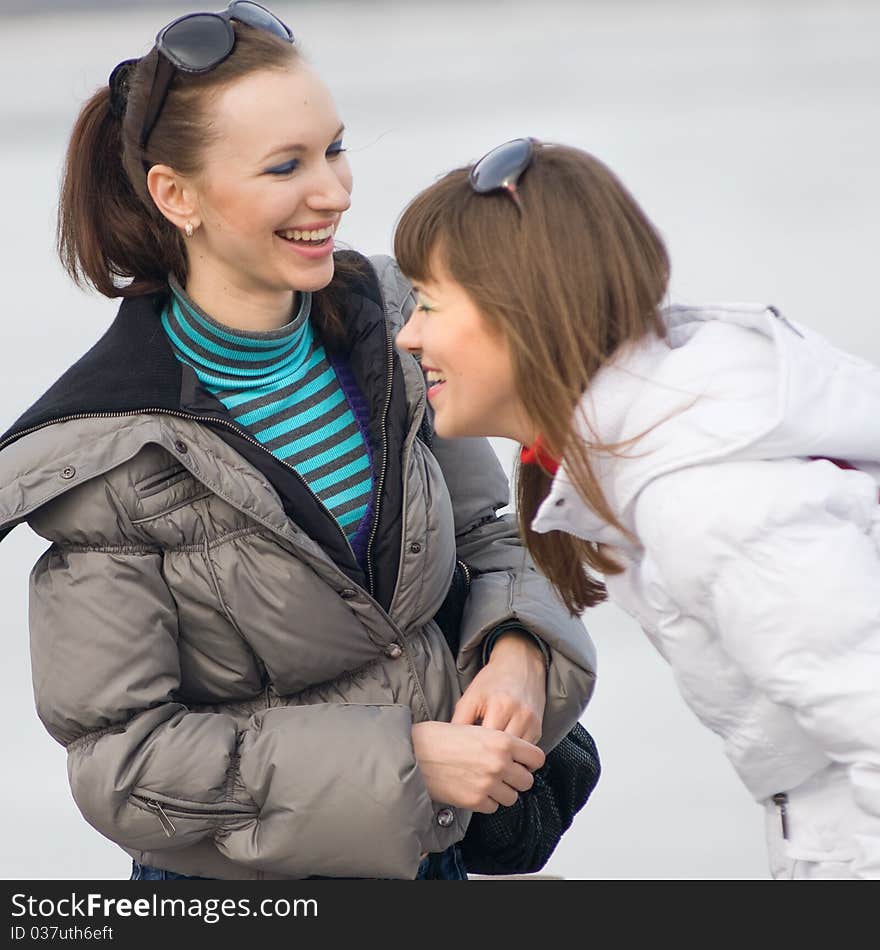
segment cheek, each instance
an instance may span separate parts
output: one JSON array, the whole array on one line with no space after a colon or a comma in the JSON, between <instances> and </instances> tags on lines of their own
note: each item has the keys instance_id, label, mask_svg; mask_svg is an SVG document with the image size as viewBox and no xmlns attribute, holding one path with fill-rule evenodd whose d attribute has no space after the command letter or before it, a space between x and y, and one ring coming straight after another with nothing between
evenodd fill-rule
<instances>
[{"instance_id":1,"label":"cheek","mask_svg":"<svg viewBox=\"0 0 880 950\"><path fill-rule=\"evenodd\" d=\"M335 167L337 178L344 189L351 195L353 188L353 175L348 161L344 153L337 161Z\"/></svg>"},{"instance_id":2,"label":"cheek","mask_svg":"<svg viewBox=\"0 0 880 950\"><path fill-rule=\"evenodd\" d=\"M234 186L224 186L220 183L211 190L203 207L205 223L228 237L233 237L237 234L250 235L269 229L273 215L277 215L278 207L276 202L268 200L264 189L247 188L240 185Z\"/></svg>"},{"instance_id":3,"label":"cheek","mask_svg":"<svg viewBox=\"0 0 880 950\"><path fill-rule=\"evenodd\" d=\"M505 404L514 395L513 374L511 365L505 354L497 348L487 347L481 351L480 356L471 362L471 381L481 394L483 402L489 404Z\"/></svg>"},{"instance_id":4,"label":"cheek","mask_svg":"<svg viewBox=\"0 0 880 950\"><path fill-rule=\"evenodd\" d=\"M234 196L225 200L221 199L212 203L205 213L205 224L216 232L231 236L239 232L246 231L253 222L253 218L245 214L243 204Z\"/></svg>"}]
</instances>

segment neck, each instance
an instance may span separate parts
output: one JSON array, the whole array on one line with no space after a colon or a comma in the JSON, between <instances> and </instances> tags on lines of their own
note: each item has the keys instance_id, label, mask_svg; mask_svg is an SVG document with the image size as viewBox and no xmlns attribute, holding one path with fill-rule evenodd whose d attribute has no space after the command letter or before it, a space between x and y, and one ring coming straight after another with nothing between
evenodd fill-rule
<instances>
[{"instance_id":1,"label":"neck","mask_svg":"<svg viewBox=\"0 0 880 950\"><path fill-rule=\"evenodd\" d=\"M241 286L212 274L208 274L197 268L191 268L184 288L188 297L215 320L232 329L262 332L275 330L289 323L293 317L297 292L292 290L271 291Z\"/></svg>"},{"instance_id":2,"label":"neck","mask_svg":"<svg viewBox=\"0 0 880 950\"><path fill-rule=\"evenodd\" d=\"M519 411L513 412L505 427L508 431L504 433L505 437L512 439L525 446L532 445L539 435L540 431L536 423L527 416L524 410L520 409Z\"/></svg>"}]
</instances>

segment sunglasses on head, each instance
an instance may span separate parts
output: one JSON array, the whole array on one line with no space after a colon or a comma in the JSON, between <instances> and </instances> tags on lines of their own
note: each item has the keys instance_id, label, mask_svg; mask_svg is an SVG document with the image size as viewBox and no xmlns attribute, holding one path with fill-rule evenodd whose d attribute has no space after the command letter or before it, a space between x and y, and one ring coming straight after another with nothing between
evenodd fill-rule
<instances>
[{"instance_id":1,"label":"sunglasses on head","mask_svg":"<svg viewBox=\"0 0 880 950\"><path fill-rule=\"evenodd\" d=\"M517 192L518 181L531 163L535 150L536 140L532 138L518 138L498 146L486 154L473 165L469 174L469 182L472 189L479 194L488 194L502 189L509 194L521 213L522 209Z\"/></svg>"},{"instance_id":2,"label":"sunglasses on head","mask_svg":"<svg viewBox=\"0 0 880 950\"><path fill-rule=\"evenodd\" d=\"M233 0L224 11L213 13L192 13L179 17L161 29L157 35L155 45L158 55L147 106L139 138L140 150L144 150L161 113L174 75L178 71L194 74L205 73L216 67L230 55L235 43L235 34L231 21L235 20L251 27L263 30L289 43L294 43L294 35L286 24L264 7L250 0ZM128 70L138 60L126 60L114 69L110 77L111 100L116 97L117 101Z\"/></svg>"}]
</instances>

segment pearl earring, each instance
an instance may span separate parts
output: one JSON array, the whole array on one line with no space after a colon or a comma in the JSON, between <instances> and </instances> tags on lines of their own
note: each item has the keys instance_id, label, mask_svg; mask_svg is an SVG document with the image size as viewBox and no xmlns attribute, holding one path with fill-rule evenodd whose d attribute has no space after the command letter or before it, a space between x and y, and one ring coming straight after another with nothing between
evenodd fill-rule
<instances>
[{"instance_id":1,"label":"pearl earring","mask_svg":"<svg viewBox=\"0 0 880 950\"><path fill-rule=\"evenodd\" d=\"M185 232L187 238L192 238L194 231L193 225L191 221L187 221L184 228Z\"/></svg>"}]
</instances>

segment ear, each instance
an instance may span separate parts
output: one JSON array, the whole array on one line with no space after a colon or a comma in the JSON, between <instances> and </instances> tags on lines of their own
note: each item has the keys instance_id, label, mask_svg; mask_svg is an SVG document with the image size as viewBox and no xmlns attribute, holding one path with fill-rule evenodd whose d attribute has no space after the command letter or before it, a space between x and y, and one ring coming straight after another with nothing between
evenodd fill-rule
<instances>
[{"instance_id":1,"label":"ear","mask_svg":"<svg viewBox=\"0 0 880 950\"><path fill-rule=\"evenodd\" d=\"M200 223L196 190L192 182L167 165L158 164L151 167L147 176L147 184L150 195L160 212L176 227L183 229L188 221L197 229Z\"/></svg>"}]
</instances>

